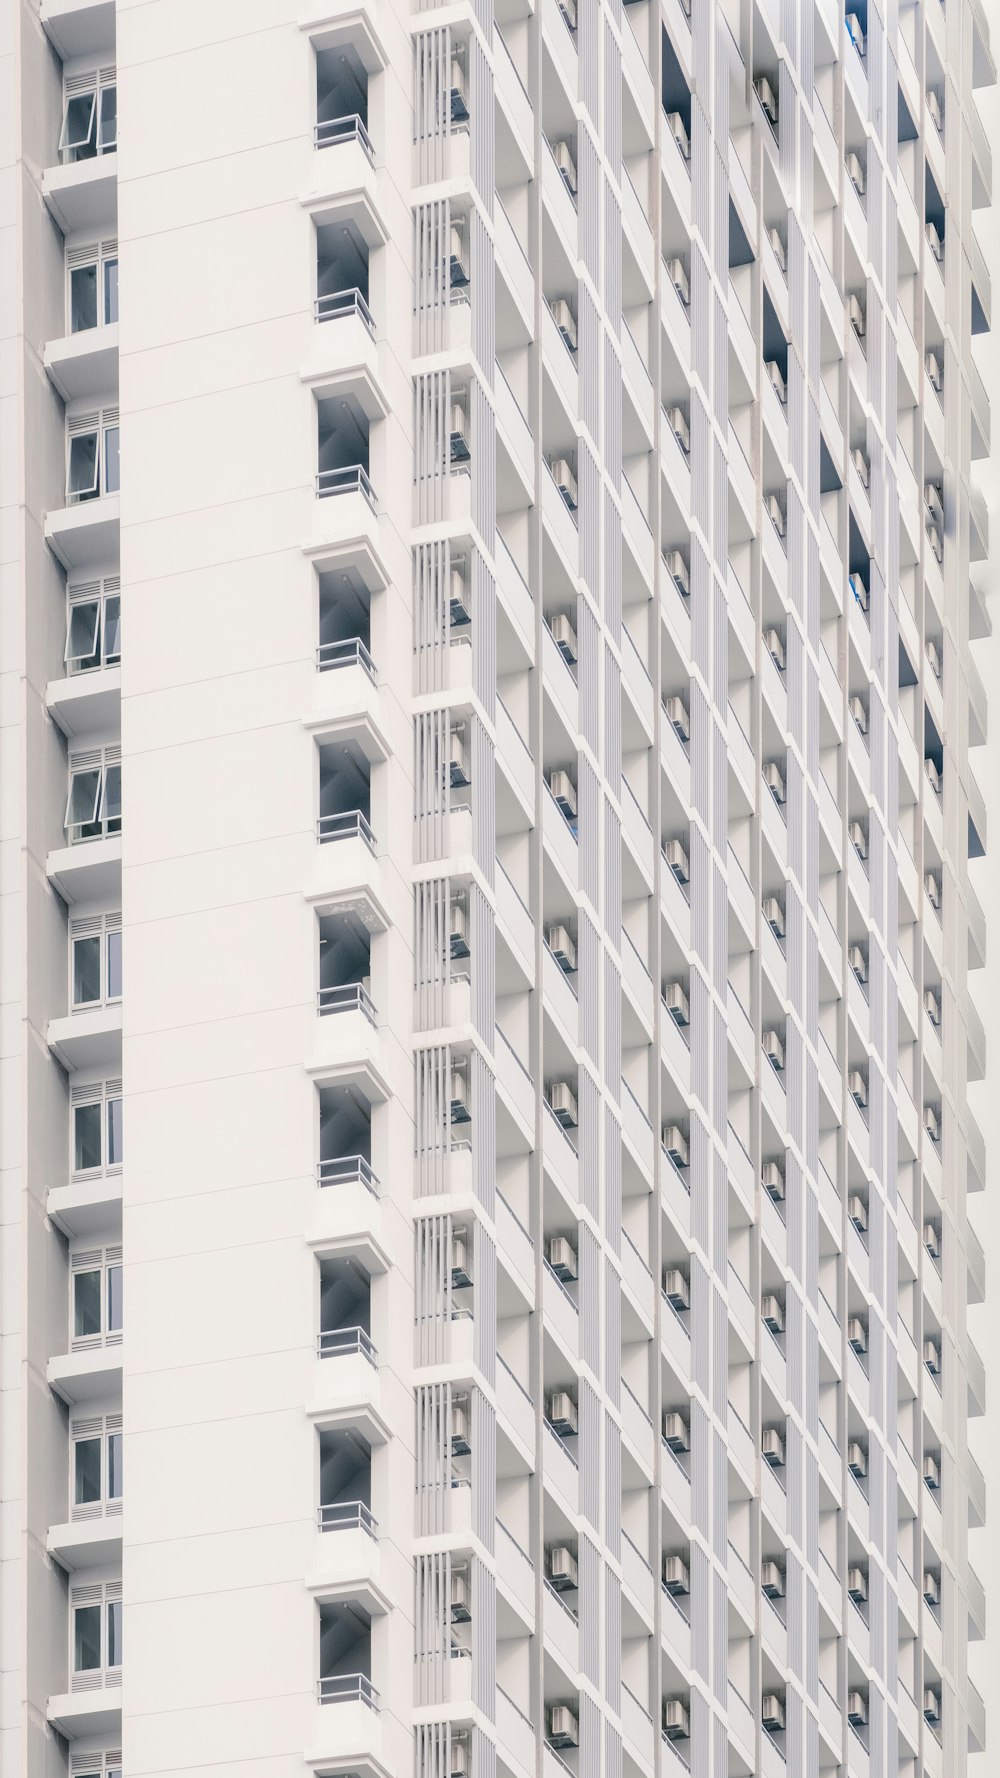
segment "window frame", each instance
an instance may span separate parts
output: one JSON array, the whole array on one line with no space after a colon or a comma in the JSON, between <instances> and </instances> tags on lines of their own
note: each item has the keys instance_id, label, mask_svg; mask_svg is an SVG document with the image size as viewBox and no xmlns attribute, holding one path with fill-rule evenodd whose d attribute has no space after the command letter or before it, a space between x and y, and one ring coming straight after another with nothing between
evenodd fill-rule
<instances>
[{"instance_id":1,"label":"window frame","mask_svg":"<svg viewBox=\"0 0 1000 1778\"><path fill-rule=\"evenodd\" d=\"M70 1253L70 1351L94 1350L121 1343L124 1325L122 1250L120 1246L99 1248L80 1247ZM99 1280L99 1329L90 1333L77 1333L76 1328L76 1287L79 1280L96 1276ZM117 1276L119 1319L115 1323L112 1317L113 1279Z\"/></svg>"},{"instance_id":2,"label":"window frame","mask_svg":"<svg viewBox=\"0 0 1000 1778\"><path fill-rule=\"evenodd\" d=\"M71 1180L92 1179L122 1170L124 1139L122 1082L118 1079L107 1079L72 1089L71 1096L69 1127L69 1171ZM85 1167L77 1166L77 1120L79 1113L93 1110L97 1111L100 1133L100 1159L94 1166ZM117 1159L112 1158L111 1141L112 1122L118 1118L120 1151Z\"/></svg>"},{"instance_id":3,"label":"window frame","mask_svg":"<svg viewBox=\"0 0 1000 1778\"><path fill-rule=\"evenodd\" d=\"M73 165L116 152L118 144L117 125L117 75L115 66L110 65L63 77L62 119L58 143L58 153L61 165ZM71 140L69 118L72 107L79 102L85 103L89 99L89 111L84 113L87 126L85 134L74 134Z\"/></svg>"},{"instance_id":4,"label":"window frame","mask_svg":"<svg viewBox=\"0 0 1000 1778\"><path fill-rule=\"evenodd\" d=\"M120 577L108 576L93 582L83 582L67 587L67 614L63 659L68 678L121 665L121 600ZM74 615L92 606L95 610L93 629L93 644L87 653L72 653ZM118 645L116 651L108 648L109 633L113 628Z\"/></svg>"},{"instance_id":5,"label":"window frame","mask_svg":"<svg viewBox=\"0 0 1000 1778\"><path fill-rule=\"evenodd\" d=\"M66 250L66 329L68 338L118 324L117 283L115 291L115 317L111 318L108 312L108 274L113 267L117 270L119 259L117 238L108 238ZM96 320L93 327L74 328L72 324L73 312L73 274L93 269L95 274L95 304Z\"/></svg>"},{"instance_id":6,"label":"window frame","mask_svg":"<svg viewBox=\"0 0 1000 1778\"><path fill-rule=\"evenodd\" d=\"M67 417L66 436L64 498L67 506L75 506L120 492L120 419L117 407ZM94 440L95 455L93 479L77 488L73 488L71 473L75 447L90 439ZM113 464L115 480L109 482L109 468Z\"/></svg>"}]
</instances>

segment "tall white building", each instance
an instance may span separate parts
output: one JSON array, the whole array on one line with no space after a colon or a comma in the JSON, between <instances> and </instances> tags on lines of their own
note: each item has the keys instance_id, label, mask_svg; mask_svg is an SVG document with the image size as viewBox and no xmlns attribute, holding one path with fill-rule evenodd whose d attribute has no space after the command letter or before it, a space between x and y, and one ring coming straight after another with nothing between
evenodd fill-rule
<instances>
[{"instance_id":1,"label":"tall white building","mask_svg":"<svg viewBox=\"0 0 1000 1778\"><path fill-rule=\"evenodd\" d=\"M974 360L991 293L973 222L992 177L976 92L995 77L980 1L688 0L262 0L6 0L0 12L0 1771L37 1778L684 1778L959 1778L985 1733L966 1653L985 1616L968 1540L984 1509L966 1418L984 1410L983 1367L966 1329L985 1277L965 1198L985 1184L984 1146L965 1092L985 1066L969 977L984 961L986 917L968 882L986 827L969 757L987 723L973 645L987 625L974 574L988 541L969 466L989 450L989 406Z\"/></svg>"}]
</instances>

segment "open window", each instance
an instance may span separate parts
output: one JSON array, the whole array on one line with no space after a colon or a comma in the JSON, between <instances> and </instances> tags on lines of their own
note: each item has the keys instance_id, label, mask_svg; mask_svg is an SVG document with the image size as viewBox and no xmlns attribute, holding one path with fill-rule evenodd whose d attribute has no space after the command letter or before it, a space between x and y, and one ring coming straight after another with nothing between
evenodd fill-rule
<instances>
[{"instance_id":1,"label":"open window","mask_svg":"<svg viewBox=\"0 0 1000 1778\"><path fill-rule=\"evenodd\" d=\"M66 499L70 505L118 492L120 487L119 416L117 408L79 416L68 421L67 432Z\"/></svg>"},{"instance_id":2,"label":"open window","mask_svg":"<svg viewBox=\"0 0 1000 1778\"><path fill-rule=\"evenodd\" d=\"M64 89L63 121L59 145L63 164L72 164L115 151L117 146L116 70L113 66L66 78Z\"/></svg>"},{"instance_id":3,"label":"open window","mask_svg":"<svg viewBox=\"0 0 1000 1778\"><path fill-rule=\"evenodd\" d=\"M121 657L120 578L110 576L98 581L79 584L68 589L67 631L64 656L68 674L73 675L119 665Z\"/></svg>"},{"instance_id":4,"label":"open window","mask_svg":"<svg viewBox=\"0 0 1000 1778\"><path fill-rule=\"evenodd\" d=\"M70 781L64 824L70 845L121 834L121 771L119 747L109 747L70 755Z\"/></svg>"}]
</instances>

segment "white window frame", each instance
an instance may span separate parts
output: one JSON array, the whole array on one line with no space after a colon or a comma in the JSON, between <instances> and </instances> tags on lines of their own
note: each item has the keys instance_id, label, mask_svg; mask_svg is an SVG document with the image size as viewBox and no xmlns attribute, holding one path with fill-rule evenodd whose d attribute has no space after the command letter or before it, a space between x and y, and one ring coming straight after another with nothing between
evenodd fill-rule
<instances>
[{"instance_id":1,"label":"white window frame","mask_svg":"<svg viewBox=\"0 0 1000 1778\"><path fill-rule=\"evenodd\" d=\"M77 157L89 159L115 152L117 148L117 82L115 65L110 65L78 74L65 76L63 88L63 109L59 143L60 158L63 164L76 164ZM71 102L84 99L91 98L86 134L69 141L69 113ZM103 98L110 91L115 91L115 132L112 140L102 141ZM79 150L88 148L93 143L94 155L79 156Z\"/></svg>"},{"instance_id":2,"label":"white window frame","mask_svg":"<svg viewBox=\"0 0 1000 1778\"><path fill-rule=\"evenodd\" d=\"M109 490L107 476L110 453L109 440L112 433L120 434L119 409L115 407L79 415L68 419L66 432L65 477L65 499L68 506L119 492L120 483ZM89 486L73 489L71 485L71 467L74 441L91 435L95 436L94 480Z\"/></svg>"},{"instance_id":3,"label":"white window frame","mask_svg":"<svg viewBox=\"0 0 1000 1778\"><path fill-rule=\"evenodd\" d=\"M118 239L111 238L68 249L66 253L66 326L67 336L76 337L72 328L72 311L73 273L94 265L97 273L97 328L117 324L108 320L105 311L105 278L107 266L118 264ZM80 333L92 331L91 329L77 329Z\"/></svg>"},{"instance_id":4,"label":"white window frame","mask_svg":"<svg viewBox=\"0 0 1000 1778\"><path fill-rule=\"evenodd\" d=\"M123 1778L122 1753L120 1749L110 1749L102 1752L82 1753L70 1753L69 1778Z\"/></svg>"},{"instance_id":5,"label":"white window frame","mask_svg":"<svg viewBox=\"0 0 1000 1778\"><path fill-rule=\"evenodd\" d=\"M90 1011L106 1006L120 1004L121 994L111 994L109 978L109 956L112 937L117 936L120 944L123 917L119 911L71 920L69 938L69 973L68 996L71 1013ZM99 944L100 974L99 994L97 1000L79 1001L75 998L75 962L76 944L97 938Z\"/></svg>"},{"instance_id":6,"label":"white window frame","mask_svg":"<svg viewBox=\"0 0 1000 1778\"><path fill-rule=\"evenodd\" d=\"M64 822L64 828L69 845L89 844L97 840L120 836L122 820L120 775L119 780L119 806L117 814L108 814L108 786L110 775L121 770L121 749L118 745L70 754L68 762L69 780ZM73 819L75 783L78 778L91 773L96 777L92 814ZM98 832L87 834L81 830L97 827Z\"/></svg>"},{"instance_id":7,"label":"white window frame","mask_svg":"<svg viewBox=\"0 0 1000 1778\"><path fill-rule=\"evenodd\" d=\"M121 1664L111 1667L107 1663L109 1635L110 1607L122 1603L122 1584L120 1580L99 1582L70 1588L69 1635L69 1666L71 1690L77 1692L102 1689L121 1685ZM76 1616L78 1610L97 1606L101 1608L100 1625L101 1664L97 1668L78 1669L75 1664Z\"/></svg>"},{"instance_id":8,"label":"white window frame","mask_svg":"<svg viewBox=\"0 0 1000 1778\"><path fill-rule=\"evenodd\" d=\"M69 1349L73 1352L90 1351L122 1344L123 1331L121 1327L115 1328L110 1327L109 1300L109 1285L112 1271L122 1269L123 1248L119 1245L103 1248L79 1248L70 1253ZM100 1331L92 1334L76 1334L74 1325L75 1307L75 1280L79 1275L95 1273L100 1274Z\"/></svg>"},{"instance_id":9,"label":"white window frame","mask_svg":"<svg viewBox=\"0 0 1000 1778\"><path fill-rule=\"evenodd\" d=\"M70 1145L69 1171L72 1182L116 1175L122 1171L122 1160L110 1162L107 1154L109 1150L108 1137L109 1107L115 1102L122 1105L122 1079L108 1079L71 1088ZM75 1164L76 1110L94 1104L101 1106L101 1162L95 1167L78 1169Z\"/></svg>"},{"instance_id":10,"label":"white window frame","mask_svg":"<svg viewBox=\"0 0 1000 1778\"><path fill-rule=\"evenodd\" d=\"M122 1438L123 1418L120 1414L100 1414L72 1421L70 1427L70 1515L72 1523L121 1514L123 1495L110 1495L110 1442L114 1437ZM76 1454L78 1445L96 1440L100 1442L101 1462L100 1495L95 1502L77 1502L75 1498L76 1486Z\"/></svg>"},{"instance_id":11,"label":"white window frame","mask_svg":"<svg viewBox=\"0 0 1000 1778\"><path fill-rule=\"evenodd\" d=\"M119 576L107 576L92 582L78 583L67 588L67 616L64 658L68 676L97 671L120 664L121 584ZM92 604L97 608L95 631L95 647L86 655L71 654L74 611L82 606ZM119 650L110 654L107 647L108 627L108 603L114 601L118 603ZM73 663L90 659L95 653L99 656L95 666L80 666Z\"/></svg>"}]
</instances>

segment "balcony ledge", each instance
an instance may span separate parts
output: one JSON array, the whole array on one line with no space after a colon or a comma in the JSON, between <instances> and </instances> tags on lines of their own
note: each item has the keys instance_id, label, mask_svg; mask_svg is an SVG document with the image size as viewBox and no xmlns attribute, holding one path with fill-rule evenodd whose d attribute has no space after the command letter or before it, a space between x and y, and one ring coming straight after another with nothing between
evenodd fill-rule
<instances>
[{"instance_id":1,"label":"balcony ledge","mask_svg":"<svg viewBox=\"0 0 1000 1778\"><path fill-rule=\"evenodd\" d=\"M48 1554L65 1569L69 1571L120 1561L122 1546L122 1520L120 1515L113 1517L104 1516L92 1520L68 1522L49 1528L46 1546Z\"/></svg>"},{"instance_id":2,"label":"balcony ledge","mask_svg":"<svg viewBox=\"0 0 1000 1778\"><path fill-rule=\"evenodd\" d=\"M81 162L45 169L42 180L42 193L47 204L65 235L86 228L102 228L110 235L114 234L117 221L117 153L110 153Z\"/></svg>"},{"instance_id":3,"label":"balcony ledge","mask_svg":"<svg viewBox=\"0 0 1000 1778\"><path fill-rule=\"evenodd\" d=\"M104 733L116 726L120 718L121 694L121 667L108 667L103 669L66 676L50 681L46 690L46 708L68 739L84 734Z\"/></svg>"},{"instance_id":4,"label":"balcony ledge","mask_svg":"<svg viewBox=\"0 0 1000 1778\"><path fill-rule=\"evenodd\" d=\"M122 1383L122 1365L123 1349L120 1343L115 1346L104 1346L83 1352L61 1354L49 1360L46 1372L47 1383L59 1397L70 1405L91 1400L120 1390Z\"/></svg>"},{"instance_id":5,"label":"balcony ledge","mask_svg":"<svg viewBox=\"0 0 1000 1778\"><path fill-rule=\"evenodd\" d=\"M44 0L40 10L41 24L64 62L86 55L99 55L102 63L115 59L115 0Z\"/></svg>"},{"instance_id":6,"label":"balcony ledge","mask_svg":"<svg viewBox=\"0 0 1000 1778\"><path fill-rule=\"evenodd\" d=\"M117 386L119 329L117 324L93 327L50 342L45 346L43 362L50 379L66 401L87 396L101 398Z\"/></svg>"},{"instance_id":7,"label":"balcony ledge","mask_svg":"<svg viewBox=\"0 0 1000 1778\"><path fill-rule=\"evenodd\" d=\"M122 1206L122 1173L117 1173L51 1188L47 1194L46 1211L50 1219L69 1237L90 1236L107 1231L110 1225L120 1229Z\"/></svg>"},{"instance_id":8,"label":"balcony ledge","mask_svg":"<svg viewBox=\"0 0 1000 1778\"><path fill-rule=\"evenodd\" d=\"M47 854L46 869L48 878L69 905L82 901L101 900L119 891L121 882L122 842L120 834L108 838L56 849Z\"/></svg>"},{"instance_id":9,"label":"balcony ledge","mask_svg":"<svg viewBox=\"0 0 1000 1778\"><path fill-rule=\"evenodd\" d=\"M119 1688L103 1688L88 1692L54 1694L47 1699L46 1718L61 1734L71 1740L86 1736L91 1737L120 1736L122 1715L122 1694Z\"/></svg>"},{"instance_id":10,"label":"balcony ledge","mask_svg":"<svg viewBox=\"0 0 1000 1778\"><path fill-rule=\"evenodd\" d=\"M46 540L65 568L69 570L80 568L115 567L119 550L120 498L116 493L46 512L44 529Z\"/></svg>"},{"instance_id":11,"label":"balcony ledge","mask_svg":"<svg viewBox=\"0 0 1000 1778\"><path fill-rule=\"evenodd\" d=\"M49 1021L46 1034L49 1047L68 1070L120 1064L122 1043L122 1006L118 1004L75 1013Z\"/></svg>"}]
</instances>

